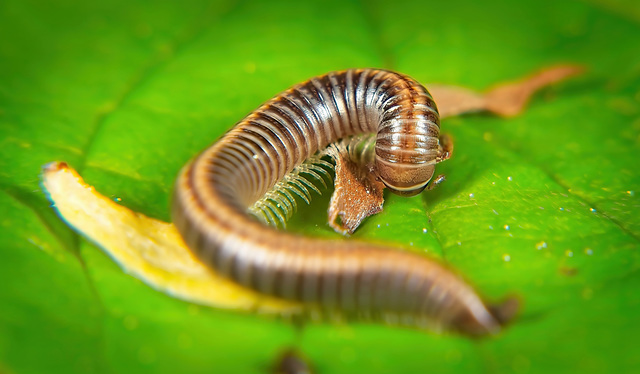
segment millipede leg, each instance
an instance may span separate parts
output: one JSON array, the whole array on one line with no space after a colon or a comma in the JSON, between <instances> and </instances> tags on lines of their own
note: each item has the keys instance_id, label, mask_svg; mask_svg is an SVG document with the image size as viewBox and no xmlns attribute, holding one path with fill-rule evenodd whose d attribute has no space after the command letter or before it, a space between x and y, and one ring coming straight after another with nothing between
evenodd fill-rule
<instances>
[{"instance_id":1,"label":"millipede leg","mask_svg":"<svg viewBox=\"0 0 640 374\"><path fill-rule=\"evenodd\" d=\"M434 189L444 181L446 180L445 175L441 174L434 178L430 181L426 188L426 190L430 190L429 191Z\"/></svg>"},{"instance_id":2,"label":"millipede leg","mask_svg":"<svg viewBox=\"0 0 640 374\"><path fill-rule=\"evenodd\" d=\"M453 150L453 143L452 139L449 135L445 134L441 134L439 138L439 150L438 154L436 158L436 163L439 163L448 159L452 156Z\"/></svg>"}]
</instances>

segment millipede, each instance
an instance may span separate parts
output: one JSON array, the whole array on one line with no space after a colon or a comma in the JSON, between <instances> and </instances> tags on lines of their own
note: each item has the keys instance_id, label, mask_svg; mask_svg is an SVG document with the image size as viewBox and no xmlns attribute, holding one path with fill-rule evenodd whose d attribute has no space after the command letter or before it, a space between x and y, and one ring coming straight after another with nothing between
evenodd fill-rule
<instances>
[{"instance_id":1,"label":"millipede","mask_svg":"<svg viewBox=\"0 0 640 374\"><path fill-rule=\"evenodd\" d=\"M337 316L349 320L369 320L438 331L449 330L472 336L495 334L514 315L514 298L494 306L487 305L463 279L436 261L410 252L360 242L313 239L270 227L249 213L258 204L269 222L274 223L290 213L295 203L292 191L306 199L309 183L300 173L304 171L321 179L323 171L318 152L341 139L370 134L375 137L373 171L389 190L399 195L410 196L422 192L432 181L436 164L450 157L440 142L439 114L432 96L420 83L405 75L390 71L374 69L350 69L312 78L277 95L244 118L218 140L183 167L176 181L172 205L172 219L188 247L203 263L236 283L262 294L298 302L322 315ZM265 194L271 203L265 205Z\"/></svg>"}]
</instances>

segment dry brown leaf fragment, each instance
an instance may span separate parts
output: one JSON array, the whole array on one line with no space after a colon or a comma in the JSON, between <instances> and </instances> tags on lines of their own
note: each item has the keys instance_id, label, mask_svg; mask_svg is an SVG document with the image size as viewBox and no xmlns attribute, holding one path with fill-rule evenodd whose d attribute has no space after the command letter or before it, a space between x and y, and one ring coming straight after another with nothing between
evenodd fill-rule
<instances>
[{"instance_id":1,"label":"dry brown leaf fragment","mask_svg":"<svg viewBox=\"0 0 640 374\"><path fill-rule=\"evenodd\" d=\"M353 152L349 152L349 147L356 146L347 142L339 142L331 145L324 152L335 160L335 169L334 192L331 198L328 210L328 224L337 232L344 235L352 234L365 218L382 211L384 200L383 196L384 184L378 179L373 171L372 163L353 157Z\"/></svg>"},{"instance_id":2,"label":"dry brown leaf fragment","mask_svg":"<svg viewBox=\"0 0 640 374\"><path fill-rule=\"evenodd\" d=\"M503 117L511 117L520 114L535 92L544 87L584 72L585 68L575 65L560 65L542 70L516 82L508 83L502 83L485 93L479 93L472 90L460 87L434 84L427 86L438 106L440 117L444 118L470 112L487 111Z\"/></svg>"}]
</instances>

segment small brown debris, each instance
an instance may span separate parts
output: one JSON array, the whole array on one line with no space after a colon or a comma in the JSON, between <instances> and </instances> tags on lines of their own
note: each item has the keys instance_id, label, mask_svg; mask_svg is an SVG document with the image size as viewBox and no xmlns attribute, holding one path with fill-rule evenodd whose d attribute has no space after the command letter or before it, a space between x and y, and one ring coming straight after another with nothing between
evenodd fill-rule
<instances>
[{"instance_id":1,"label":"small brown debris","mask_svg":"<svg viewBox=\"0 0 640 374\"><path fill-rule=\"evenodd\" d=\"M309 374L313 373L313 371L305 358L303 357L293 349L289 349L281 354L274 366L274 370L273 371L277 374Z\"/></svg>"}]
</instances>

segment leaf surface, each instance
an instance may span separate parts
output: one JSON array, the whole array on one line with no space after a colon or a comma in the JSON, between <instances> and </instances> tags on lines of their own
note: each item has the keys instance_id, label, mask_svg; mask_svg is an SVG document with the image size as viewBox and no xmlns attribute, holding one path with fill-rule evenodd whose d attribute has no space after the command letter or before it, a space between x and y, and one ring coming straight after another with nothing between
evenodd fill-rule
<instances>
[{"instance_id":1,"label":"leaf surface","mask_svg":"<svg viewBox=\"0 0 640 374\"><path fill-rule=\"evenodd\" d=\"M449 178L436 190L410 199L387 195L384 212L365 221L351 239L383 242L438 257L465 276L489 300L516 293L525 303L521 317L499 337L479 341L371 325L308 325L298 343L319 372L468 372L629 371L640 366L632 347L639 332L640 179L636 162L640 149L640 44L640 9L631 1L528 2L357 2L251 3L188 1L49 2L6 0L0 8L0 80L0 232L0 371L21 373L40 372L265 372L280 351L298 340L288 323L257 316L197 307L156 292L120 270L108 257L69 230L53 213L39 187L40 166L61 159L79 170L87 182L131 209L167 221L173 180L184 163L254 108L282 90L312 76L349 67L382 67L404 72L423 82L450 84L481 90L556 63L578 63L590 69L583 77L546 89L536 95L522 115L508 120L485 115L472 115L444 120L442 127L455 141L455 156L437 168ZM336 237L326 223L328 196L300 209L290 229L319 237Z\"/></svg>"}]
</instances>

